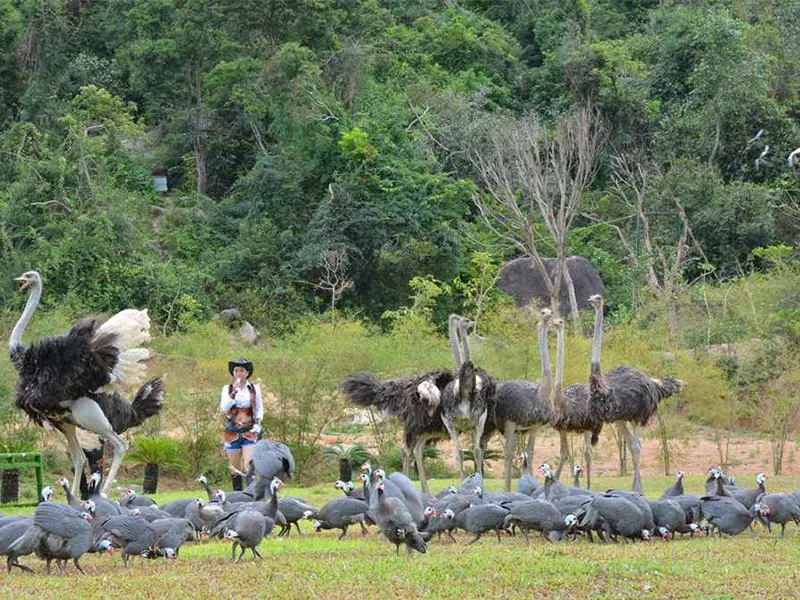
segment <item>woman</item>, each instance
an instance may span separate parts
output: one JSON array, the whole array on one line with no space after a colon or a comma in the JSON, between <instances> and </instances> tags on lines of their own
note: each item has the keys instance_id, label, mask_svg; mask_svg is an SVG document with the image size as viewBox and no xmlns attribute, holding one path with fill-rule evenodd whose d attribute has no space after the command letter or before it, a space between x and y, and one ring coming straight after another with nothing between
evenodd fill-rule
<instances>
[{"instance_id":1,"label":"woman","mask_svg":"<svg viewBox=\"0 0 800 600\"><path fill-rule=\"evenodd\" d=\"M221 393L220 410L228 418L223 433L224 446L231 465L233 489L240 492L243 488L242 476L233 471L248 471L255 445L262 431L263 406L261 392L259 386L248 381L253 372L253 363L242 358L228 362L228 368L233 379L232 383L223 386Z\"/></svg>"}]
</instances>

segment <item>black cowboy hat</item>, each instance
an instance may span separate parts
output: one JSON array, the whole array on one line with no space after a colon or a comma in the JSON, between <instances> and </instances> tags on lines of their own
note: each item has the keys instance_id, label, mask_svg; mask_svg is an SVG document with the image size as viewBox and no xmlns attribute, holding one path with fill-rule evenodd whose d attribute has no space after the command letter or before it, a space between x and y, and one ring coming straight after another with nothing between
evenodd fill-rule
<instances>
[{"instance_id":1,"label":"black cowboy hat","mask_svg":"<svg viewBox=\"0 0 800 600\"><path fill-rule=\"evenodd\" d=\"M253 374L253 362L249 361L244 358L240 358L228 362L229 373L233 376L233 371L235 367L242 367L246 369L249 377Z\"/></svg>"}]
</instances>

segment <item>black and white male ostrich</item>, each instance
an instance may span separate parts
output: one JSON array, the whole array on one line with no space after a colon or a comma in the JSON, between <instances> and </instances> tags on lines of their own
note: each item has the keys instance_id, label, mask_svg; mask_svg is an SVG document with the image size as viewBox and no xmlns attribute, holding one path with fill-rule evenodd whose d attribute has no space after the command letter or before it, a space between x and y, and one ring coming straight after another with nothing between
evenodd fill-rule
<instances>
[{"instance_id":1,"label":"black and white male ostrich","mask_svg":"<svg viewBox=\"0 0 800 600\"><path fill-rule=\"evenodd\" d=\"M549 309L542 309L538 326L538 342L541 361L541 379L537 382L522 380L504 380L497 383L493 402L490 407L489 423L485 430L481 444L485 447L489 437L496 431L503 433L505 439L504 456L504 491L509 492L511 485L511 467L515 452L517 433L527 433L529 437L527 447L528 456L532 458L534 454L535 435L539 427L550 422L550 407L551 373L548 343L548 326L551 313Z\"/></svg>"},{"instance_id":2,"label":"black and white male ostrich","mask_svg":"<svg viewBox=\"0 0 800 600\"><path fill-rule=\"evenodd\" d=\"M553 325L556 330L557 347L556 356L556 371L550 420L551 426L560 433L560 457L558 466L556 470L556 478L558 478L564 465L570 458L570 452L567 436L567 432L580 432L585 434L585 452L584 456L586 464L587 488L591 488L591 471L594 445L598 442L603 423L591 409L590 402L590 392L588 383L579 383L563 388L564 365L564 329L565 323L563 318L553 320Z\"/></svg>"},{"instance_id":3,"label":"black and white male ostrich","mask_svg":"<svg viewBox=\"0 0 800 600\"><path fill-rule=\"evenodd\" d=\"M631 450L634 470L633 491L642 492L640 469L640 454L641 448L640 427L645 425L656 412L659 404L663 399L677 393L681 387L681 382L670 377L660 380L652 377L640 370L629 366L617 366L603 376L600 367L603 321L603 298L599 295L594 295L589 298L595 309L595 321L589 386L591 406L595 416L605 423L618 423L625 440Z\"/></svg>"},{"instance_id":4,"label":"black and white male ostrich","mask_svg":"<svg viewBox=\"0 0 800 600\"><path fill-rule=\"evenodd\" d=\"M42 282L38 271L28 271L18 278L22 289L30 288L30 294L22 314L12 331L9 341L11 361L19 373L15 405L41 426L49 425L61 431L67 440L74 470L71 494L77 496L80 478L86 459L76 433L78 427L96 433L113 444L114 455L102 492L108 493L128 446L119 435L126 430L139 424L161 409L163 397L162 378L153 379L140 387L131 404L116 393L106 389L113 384L130 385L141 382L146 372L145 360L149 357L149 351L141 346L149 340L149 318L146 311L127 309L104 321L101 317L88 317L81 320L66 334L39 340L26 349L21 344L23 333L41 298Z\"/></svg>"},{"instance_id":5,"label":"black and white male ostrich","mask_svg":"<svg viewBox=\"0 0 800 600\"><path fill-rule=\"evenodd\" d=\"M485 370L476 367L472 361L471 350L468 337L468 329L474 326L474 321L452 314L449 318L449 334L459 375L444 388L441 399L441 417L452 441L460 479L464 479L463 459L457 425L466 422L470 428L474 428L474 452L476 471L483 476L483 448L480 443L483 436L490 404L495 394L495 381ZM460 348L463 343L463 356Z\"/></svg>"},{"instance_id":6,"label":"black and white male ostrich","mask_svg":"<svg viewBox=\"0 0 800 600\"><path fill-rule=\"evenodd\" d=\"M440 404L442 391L455 378L451 370L439 370L420 375L413 375L399 378L380 383L375 376L369 373L361 373L349 376L343 380L341 388L346 397L357 406L375 408L379 419L394 417L399 420L403 428L404 450L404 471L407 475L410 470L410 457L414 457L421 485L426 494L430 494L425 474L423 460L424 445L429 441L446 437L446 432L442 421Z\"/></svg>"}]
</instances>

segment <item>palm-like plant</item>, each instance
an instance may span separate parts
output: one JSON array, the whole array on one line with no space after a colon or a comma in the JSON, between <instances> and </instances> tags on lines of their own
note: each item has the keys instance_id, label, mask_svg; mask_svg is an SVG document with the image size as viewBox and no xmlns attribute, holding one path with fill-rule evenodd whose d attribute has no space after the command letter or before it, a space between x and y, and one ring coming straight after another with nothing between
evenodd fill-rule
<instances>
[{"instance_id":1,"label":"palm-like plant","mask_svg":"<svg viewBox=\"0 0 800 600\"><path fill-rule=\"evenodd\" d=\"M340 479L347 481L351 480L351 473L353 469L358 469L364 462L376 460L374 456L363 443L358 443L354 444L346 448L340 441L338 443L324 447L322 454L323 459L332 461L338 459L340 472Z\"/></svg>"},{"instance_id":2,"label":"palm-like plant","mask_svg":"<svg viewBox=\"0 0 800 600\"><path fill-rule=\"evenodd\" d=\"M160 466L171 466L183 470L188 465L182 456L181 444L176 440L165 437L150 437L141 435L134 438L134 445L132 450L126 454L125 459L137 465L144 465L143 493L155 493L157 489Z\"/></svg>"}]
</instances>

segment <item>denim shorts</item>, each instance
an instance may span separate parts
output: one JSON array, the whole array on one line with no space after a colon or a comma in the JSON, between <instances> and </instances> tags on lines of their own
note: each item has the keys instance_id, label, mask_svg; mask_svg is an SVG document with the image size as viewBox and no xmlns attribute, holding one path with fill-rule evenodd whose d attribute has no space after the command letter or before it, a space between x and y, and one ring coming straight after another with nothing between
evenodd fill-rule
<instances>
[{"instance_id":1,"label":"denim shorts","mask_svg":"<svg viewBox=\"0 0 800 600\"><path fill-rule=\"evenodd\" d=\"M244 447L255 445L256 441L251 441L240 434L237 439L232 442L223 444L226 451L233 451L240 450Z\"/></svg>"}]
</instances>

